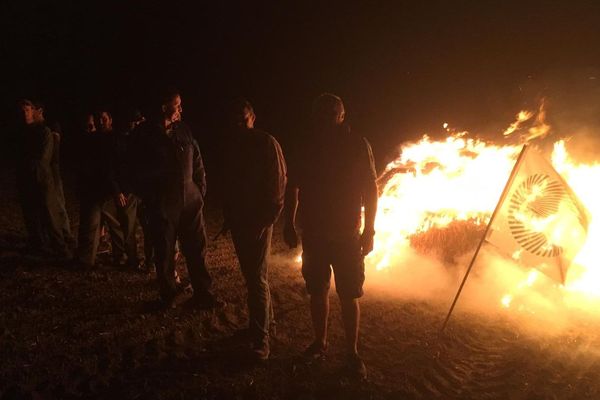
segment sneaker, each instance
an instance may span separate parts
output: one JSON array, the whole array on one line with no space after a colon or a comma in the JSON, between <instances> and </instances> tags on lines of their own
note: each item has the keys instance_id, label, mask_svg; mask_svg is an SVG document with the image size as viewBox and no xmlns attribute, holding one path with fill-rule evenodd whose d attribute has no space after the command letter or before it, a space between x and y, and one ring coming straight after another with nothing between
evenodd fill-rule
<instances>
[{"instance_id":1,"label":"sneaker","mask_svg":"<svg viewBox=\"0 0 600 400\"><path fill-rule=\"evenodd\" d=\"M358 380L366 380L367 376L367 370L365 364L358 354L353 354L348 357L346 365L346 369L348 373L349 377Z\"/></svg>"},{"instance_id":2,"label":"sneaker","mask_svg":"<svg viewBox=\"0 0 600 400\"><path fill-rule=\"evenodd\" d=\"M326 355L327 349L327 343L323 345L322 343L318 342L314 342L310 345L309 345L303 353L304 358L308 359L313 361L324 360Z\"/></svg>"}]
</instances>

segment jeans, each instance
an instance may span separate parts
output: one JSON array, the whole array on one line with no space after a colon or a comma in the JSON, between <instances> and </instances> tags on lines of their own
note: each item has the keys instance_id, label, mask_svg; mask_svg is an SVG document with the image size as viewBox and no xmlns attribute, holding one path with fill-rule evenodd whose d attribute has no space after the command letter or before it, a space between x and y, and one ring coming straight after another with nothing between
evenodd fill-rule
<instances>
[{"instance_id":1,"label":"jeans","mask_svg":"<svg viewBox=\"0 0 600 400\"><path fill-rule=\"evenodd\" d=\"M245 226L231 227L232 237L240 265L241 271L244 277L248 293L249 327L251 333L255 340L263 340L269 336L269 329L273 319L273 311L268 280L268 263L267 258L269 254L273 227L271 226L255 229Z\"/></svg>"}]
</instances>

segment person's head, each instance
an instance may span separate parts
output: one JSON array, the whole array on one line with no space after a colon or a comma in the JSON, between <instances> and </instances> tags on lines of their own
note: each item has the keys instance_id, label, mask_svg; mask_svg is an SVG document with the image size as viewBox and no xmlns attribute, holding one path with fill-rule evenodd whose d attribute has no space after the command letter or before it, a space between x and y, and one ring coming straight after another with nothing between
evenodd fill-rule
<instances>
[{"instance_id":1,"label":"person's head","mask_svg":"<svg viewBox=\"0 0 600 400\"><path fill-rule=\"evenodd\" d=\"M112 131L112 122L113 124L112 116L109 112L105 110L101 110L96 113L96 117L98 128L99 131L104 132L108 132Z\"/></svg>"},{"instance_id":2,"label":"person's head","mask_svg":"<svg viewBox=\"0 0 600 400\"><path fill-rule=\"evenodd\" d=\"M92 113L83 114L82 123L84 131L88 133L91 133L96 131L96 126L94 116Z\"/></svg>"},{"instance_id":3,"label":"person's head","mask_svg":"<svg viewBox=\"0 0 600 400\"><path fill-rule=\"evenodd\" d=\"M229 108L230 116L229 118L232 125L239 128L243 128L250 129L254 128L254 124L256 117L252 105L245 99L241 98L233 101Z\"/></svg>"},{"instance_id":4,"label":"person's head","mask_svg":"<svg viewBox=\"0 0 600 400\"><path fill-rule=\"evenodd\" d=\"M176 122L181 120L183 111L182 106L182 102L180 93L177 89L171 88L167 88L161 93L160 100L160 106L163 118L165 122L170 123Z\"/></svg>"},{"instance_id":5,"label":"person's head","mask_svg":"<svg viewBox=\"0 0 600 400\"><path fill-rule=\"evenodd\" d=\"M345 114L344 105L340 97L329 93L323 93L317 97L313 103L312 114L313 122L319 127L325 128L339 126L344 122Z\"/></svg>"},{"instance_id":6,"label":"person's head","mask_svg":"<svg viewBox=\"0 0 600 400\"><path fill-rule=\"evenodd\" d=\"M37 101L33 101L35 102L32 102L34 109L34 121L37 123L41 123L45 121L44 112L44 106L41 102Z\"/></svg>"},{"instance_id":7,"label":"person's head","mask_svg":"<svg viewBox=\"0 0 600 400\"><path fill-rule=\"evenodd\" d=\"M18 106L23 123L27 125L35 124L35 108L33 104L29 99L23 99L18 102Z\"/></svg>"}]
</instances>

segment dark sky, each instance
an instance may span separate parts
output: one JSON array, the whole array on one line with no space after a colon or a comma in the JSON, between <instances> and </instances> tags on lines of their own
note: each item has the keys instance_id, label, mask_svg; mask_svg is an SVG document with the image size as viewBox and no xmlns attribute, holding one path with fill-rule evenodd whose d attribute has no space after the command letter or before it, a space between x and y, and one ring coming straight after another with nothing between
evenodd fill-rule
<instances>
[{"instance_id":1,"label":"dark sky","mask_svg":"<svg viewBox=\"0 0 600 400\"><path fill-rule=\"evenodd\" d=\"M19 96L34 96L45 102L48 113L68 127L79 112L105 103L117 111L133 105L141 106L160 85L174 84L184 93L184 115L199 137L211 135L219 124L221 106L230 96L243 95L255 103L259 125L285 141L302 133L312 98L322 91L335 92L345 99L352 125L373 142L377 157L382 159L404 140L414 138L426 132L437 133L444 121L459 128L492 134L509 123L520 107L535 107L542 95L548 98L550 112L562 119L554 125L563 127L574 123L593 126L600 121L596 103L600 101L600 6L589 2L430 1L350 2L275 2L127 1L111 2L11 0L0 3L1 27L2 105L5 112ZM3 112L4 120L12 114Z\"/></svg>"}]
</instances>

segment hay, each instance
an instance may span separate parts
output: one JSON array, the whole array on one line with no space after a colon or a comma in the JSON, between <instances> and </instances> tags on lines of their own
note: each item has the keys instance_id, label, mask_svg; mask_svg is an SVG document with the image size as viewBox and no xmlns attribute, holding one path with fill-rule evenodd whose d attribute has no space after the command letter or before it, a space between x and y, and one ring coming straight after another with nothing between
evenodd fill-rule
<instances>
[{"instance_id":1,"label":"hay","mask_svg":"<svg viewBox=\"0 0 600 400\"><path fill-rule=\"evenodd\" d=\"M420 253L426 255L432 255L438 257L445 265L455 265L460 257L469 252L474 251L485 231L485 224L479 224L474 220L466 220L464 221L454 221L444 227L432 227L426 231L415 234L410 237L411 246Z\"/></svg>"}]
</instances>

